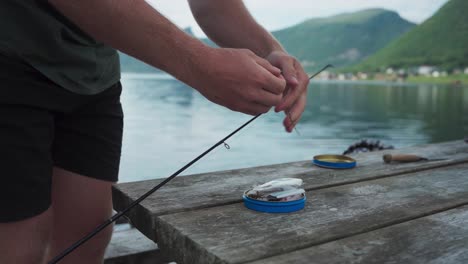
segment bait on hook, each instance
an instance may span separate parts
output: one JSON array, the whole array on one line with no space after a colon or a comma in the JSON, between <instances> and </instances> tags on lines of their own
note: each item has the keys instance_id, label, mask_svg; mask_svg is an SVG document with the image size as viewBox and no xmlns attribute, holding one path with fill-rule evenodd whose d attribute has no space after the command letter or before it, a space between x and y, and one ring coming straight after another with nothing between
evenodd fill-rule
<instances>
[{"instance_id":1,"label":"bait on hook","mask_svg":"<svg viewBox=\"0 0 468 264\"><path fill-rule=\"evenodd\" d=\"M230 149L230 147L225 141L234 135L249 124L259 117L262 114L258 114L224 138L219 141L211 147L194 159L181 168L173 174L144 194L134 201L126 208L114 215L103 223L98 226L85 236L73 244L58 255L48 262L48 264L56 264L66 256L96 235L101 231L121 217L145 199L163 186L184 171L195 163L223 143L226 149ZM313 78L329 67L334 67L329 64L313 75L309 79L309 80Z\"/></svg>"}]
</instances>

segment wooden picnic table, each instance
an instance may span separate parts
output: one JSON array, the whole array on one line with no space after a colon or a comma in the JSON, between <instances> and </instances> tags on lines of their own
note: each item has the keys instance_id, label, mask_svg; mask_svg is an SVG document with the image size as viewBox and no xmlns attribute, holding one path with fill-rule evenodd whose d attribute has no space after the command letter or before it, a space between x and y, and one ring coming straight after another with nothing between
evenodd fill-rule
<instances>
[{"instance_id":1,"label":"wooden picnic table","mask_svg":"<svg viewBox=\"0 0 468 264\"><path fill-rule=\"evenodd\" d=\"M178 177L149 197L128 214L133 224L143 233L157 243L162 253L178 263L253 263L257 264L304 263L468 263L468 145L461 140L446 143L432 144L396 150L350 155L357 160L357 167L350 170L331 170L314 166L310 160L298 162ZM243 192L254 185L285 177L302 178L308 199L303 210L287 214L271 214L255 212L244 207L241 196ZM120 210L164 179L118 184L114 188L114 208ZM385 164L382 160L383 153L400 153L421 155L430 158L442 158L446 160L396 164Z\"/></svg>"}]
</instances>

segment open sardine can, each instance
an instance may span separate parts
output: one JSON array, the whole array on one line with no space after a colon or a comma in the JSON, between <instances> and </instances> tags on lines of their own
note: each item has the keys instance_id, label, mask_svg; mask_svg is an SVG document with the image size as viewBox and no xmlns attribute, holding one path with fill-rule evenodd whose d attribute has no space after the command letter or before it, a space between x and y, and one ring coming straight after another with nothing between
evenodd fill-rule
<instances>
[{"instance_id":1,"label":"open sardine can","mask_svg":"<svg viewBox=\"0 0 468 264\"><path fill-rule=\"evenodd\" d=\"M313 164L320 167L332 169L350 169L355 167L356 165L356 160L347 156L341 155L318 155L313 157Z\"/></svg>"},{"instance_id":2,"label":"open sardine can","mask_svg":"<svg viewBox=\"0 0 468 264\"><path fill-rule=\"evenodd\" d=\"M271 213L289 213L293 212L298 211L304 208L306 200L305 192L301 199L290 201L264 201L251 198L246 195L248 191L244 191L243 197L244 205L249 209L260 212Z\"/></svg>"}]
</instances>

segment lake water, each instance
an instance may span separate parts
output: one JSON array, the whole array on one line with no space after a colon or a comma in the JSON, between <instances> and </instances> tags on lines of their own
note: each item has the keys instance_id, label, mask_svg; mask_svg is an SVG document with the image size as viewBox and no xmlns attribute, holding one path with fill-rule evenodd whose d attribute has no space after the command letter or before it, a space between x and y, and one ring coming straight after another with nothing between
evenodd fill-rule
<instances>
[{"instance_id":1,"label":"lake water","mask_svg":"<svg viewBox=\"0 0 468 264\"><path fill-rule=\"evenodd\" d=\"M312 82L309 88L308 106L298 127L300 135L294 132L289 134L284 131L282 124L284 114L271 112L262 116L226 142L232 147L228 151L222 145L182 174L190 174L304 160L311 160L314 155L327 153L340 154L351 144L361 139L379 140L386 145L392 145L397 148L414 145L460 139L468 135L468 88L430 85L414 85ZM250 116L230 111L210 102L195 91L167 75L160 74L124 74L122 79L123 87L122 100L125 116L125 127L121 165L120 182L124 182L167 177L215 143L249 120Z\"/></svg>"}]
</instances>

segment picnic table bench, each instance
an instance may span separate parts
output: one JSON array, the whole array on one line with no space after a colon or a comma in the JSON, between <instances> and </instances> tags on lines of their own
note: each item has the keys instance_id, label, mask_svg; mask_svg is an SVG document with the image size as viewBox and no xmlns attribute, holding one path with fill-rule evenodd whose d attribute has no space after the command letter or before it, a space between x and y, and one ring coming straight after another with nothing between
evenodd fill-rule
<instances>
[{"instance_id":1,"label":"picnic table bench","mask_svg":"<svg viewBox=\"0 0 468 264\"><path fill-rule=\"evenodd\" d=\"M145 235L157 243L160 250L168 259L179 263L250 263L255 264L304 263L468 263L468 144L460 140L456 141L381 152L362 153L351 156L357 160L357 167L350 170L331 170L314 166L310 160L290 163L178 177L149 197L127 214L130 220ZM256 212L245 208L241 197L244 191L257 184L284 177L302 178L307 198L304 210L286 214L271 214ZM118 184L113 188L114 206L116 210L121 210L163 179ZM394 164L385 164L382 160L383 153L400 153L420 155L444 160Z\"/></svg>"}]
</instances>

